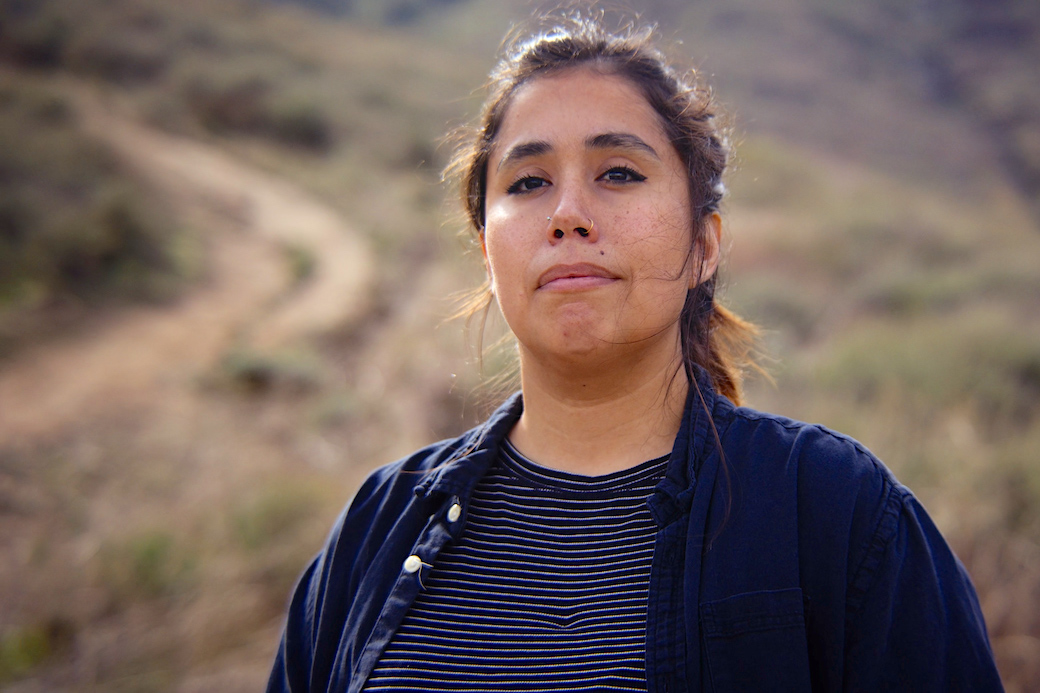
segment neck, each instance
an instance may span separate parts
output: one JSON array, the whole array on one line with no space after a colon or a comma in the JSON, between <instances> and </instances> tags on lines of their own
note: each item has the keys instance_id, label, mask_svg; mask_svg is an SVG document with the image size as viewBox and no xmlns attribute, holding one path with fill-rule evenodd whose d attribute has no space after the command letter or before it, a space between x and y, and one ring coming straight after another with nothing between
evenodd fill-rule
<instances>
[{"instance_id":1,"label":"neck","mask_svg":"<svg viewBox=\"0 0 1040 693\"><path fill-rule=\"evenodd\" d=\"M511 441L523 454L541 465L577 474L598 475L626 469L651 459L670 453L681 422L688 386L680 355L676 354L634 363L627 361L619 368L600 367L583 370L573 367L546 367L521 349L521 376L525 410L510 435Z\"/></svg>"}]
</instances>

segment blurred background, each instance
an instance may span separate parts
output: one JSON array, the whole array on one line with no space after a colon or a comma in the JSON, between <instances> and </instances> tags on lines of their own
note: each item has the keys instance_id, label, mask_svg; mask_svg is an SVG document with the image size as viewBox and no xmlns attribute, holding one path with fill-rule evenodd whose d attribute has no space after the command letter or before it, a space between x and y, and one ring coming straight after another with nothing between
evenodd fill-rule
<instances>
[{"instance_id":1,"label":"blurred background","mask_svg":"<svg viewBox=\"0 0 1040 693\"><path fill-rule=\"evenodd\" d=\"M509 348L486 355L482 371L461 323L448 321L454 295L479 283L482 267L458 232L463 227L439 173L450 155L442 135L477 112L480 87L506 30L536 9L531 3L449 0L0 0L0 688L11 691L248 691L263 687L292 584L367 471L437 438L458 434L494 405L501 392L481 383L509 366ZM773 384L750 381L749 404L839 429L864 441L918 494L974 577L1008 691L1040 691L1040 75L1040 4L1032 0L631 0L645 20L660 23L665 43L697 65L733 118L738 148L725 213L731 251L725 270L725 302L763 326Z\"/></svg>"}]
</instances>

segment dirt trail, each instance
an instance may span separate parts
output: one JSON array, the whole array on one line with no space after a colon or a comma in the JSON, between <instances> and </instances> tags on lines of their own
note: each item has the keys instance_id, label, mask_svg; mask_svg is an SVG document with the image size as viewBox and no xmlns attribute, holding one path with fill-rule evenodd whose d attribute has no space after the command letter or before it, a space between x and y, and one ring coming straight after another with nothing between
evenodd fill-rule
<instances>
[{"instance_id":1,"label":"dirt trail","mask_svg":"<svg viewBox=\"0 0 1040 693\"><path fill-rule=\"evenodd\" d=\"M207 254L207 279L173 306L126 309L77 337L40 346L5 364L0 372L0 444L15 444L60 430L88 411L115 404L132 406L136 398L151 399L206 372L226 349L239 342L262 349L275 348L349 322L364 312L374 271L370 247L331 208L291 184L247 166L209 145L155 131L113 111L94 94L81 91L78 99L85 129L113 146L124 160L170 199L178 216L202 231ZM292 246L313 257L314 270L304 284L294 287L284 248Z\"/></svg>"}]
</instances>

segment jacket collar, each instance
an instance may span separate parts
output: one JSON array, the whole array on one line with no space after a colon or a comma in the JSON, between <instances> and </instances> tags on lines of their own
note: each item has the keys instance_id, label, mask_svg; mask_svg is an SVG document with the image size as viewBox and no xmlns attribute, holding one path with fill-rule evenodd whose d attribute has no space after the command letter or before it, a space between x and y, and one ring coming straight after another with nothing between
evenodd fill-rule
<instances>
[{"instance_id":1,"label":"jacket collar","mask_svg":"<svg viewBox=\"0 0 1040 693\"><path fill-rule=\"evenodd\" d=\"M716 394L707 372L698 367L688 392L683 416L665 475L649 500L650 511L659 526L664 526L689 510L698 472L709 456L718 454L718 444L725 430L718 423L720 411L729 401ZM484 475L497 455L502 442L523 412L522 394L517 392L505 401L486 422L463 437L447 460L436 467L415 489L415 494L423 499L436 493L468 498L474 486Z\"/></svg>"},{"instance_id":2,"label":"jacket collar","mask_svg":"<svg viewBox=\"0 0 1040 693\"><path fill-rule=\"evenodd\" d=\"M719 422L720 409L729 401L715 393L710 377L704 369L697 367L687 395L683 417L673 448L665 476L655 489L648 503L651 514L660 528L689 512L699 472L710 457L719 454L719 448L724 428Z\"/></svg>"},{"instance_id":3,"label":"jacket collar","mask_svg":"<svg viewBox=\"0 0 1040 693\"><path fill-rule=\"evenodd\" d=\"M481 425L463 436L450 456L430 473L415 489L417 497L426 497L434 493L468 497L474 486L484 475L497 455L501 444L519 418L523 410L522 394L518 392L511 396Z\"/></svg>"}]
</instances>

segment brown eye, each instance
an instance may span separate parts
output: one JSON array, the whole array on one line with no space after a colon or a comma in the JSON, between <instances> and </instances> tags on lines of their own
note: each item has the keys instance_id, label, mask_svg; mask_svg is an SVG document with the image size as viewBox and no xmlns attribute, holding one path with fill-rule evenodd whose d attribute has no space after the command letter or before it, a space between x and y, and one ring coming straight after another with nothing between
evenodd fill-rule
<instances>
[{"instance_id":1,"label":"brown eye","mask_svg":"<svg viewBox=\"0 0 1040 693\"><path fill-rule=\"evenodd\" d=\"M647 180L645 176L626 166L617 166L607 170L600 178L607 181L615 183L622 183L641 182Z\"/></svg>"},{"instance_id":2,"label":"brown eye","mask_svg":"<svg viewBox=\"0 0 1040 693\"><path fill-rule=\"evenodd\" d=\"M526 176L511 184L507 190L507 194L520 194L533 191L548 185L548 181L542 178L534 176Z\"/></svg>"}]
</instances>

